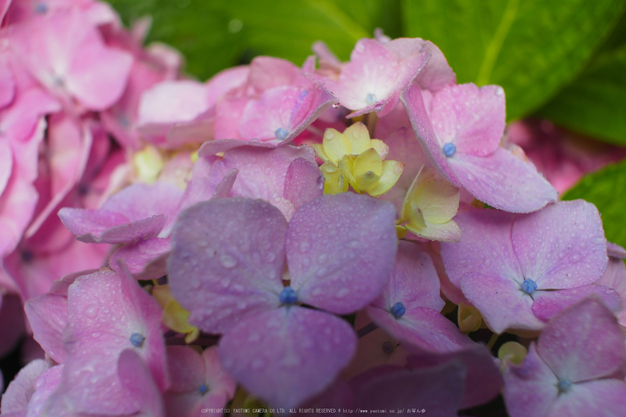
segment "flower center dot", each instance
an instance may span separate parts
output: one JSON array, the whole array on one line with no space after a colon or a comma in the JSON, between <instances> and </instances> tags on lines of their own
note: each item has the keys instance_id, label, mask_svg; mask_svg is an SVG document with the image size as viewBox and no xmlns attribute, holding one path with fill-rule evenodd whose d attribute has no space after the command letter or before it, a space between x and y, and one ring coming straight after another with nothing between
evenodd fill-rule
<instances>
[{"instance_id":1,"label":"flower center dot","mask_svg":"<svg viewBox=\"0 0 626 417\"><path fill-rule=\"evenodd\" d=\"M199 390L200 394L204 395L205 394L208 392L208 388L206 384L201 384L201 387L200 385Z\"/></svg>"},{"instance_id":2,"label":"flower center dot","mask_svg":"<svg viewBox=\"0 0 626 417\"><path fill-rule=\"evenodd\" d=\"M559 392L564 393L570 390L572 386L572 382L570 380L566 379L560 379L558 383Z\"/></svg>"},{"instance_id":3,"label":"flower center dot","mask_svg":"<svg viewBox=\"0 0 626 417\"><path fill-rule=\"evenodd\" d=\"M295 291L289 286L285 287L285 289L284 287L279 296L279 299L282 304L288 304L286 305L296 304L298 300Z\"/></svg>"},{"instance_id":4,"label":"flower center dot","mask_svg":"<svg viewBox=\"0 0 626 417\"><path fill-rule=\"evenodd\" d=\"M525 279L521 286L522 290L528 294L531 296L538 287L535 281L531 279Z\"/></svg>"},{"instance_id":5,"label":"flower center dot","mask_svg":"<svg viewBox=\"0 0 626 417\"><path fill-rule=\"evenodd\" d=\"M448 157L452 157L456 152L456 147L453 143L449 142L443 145L443 151L447 158Z\"/></svg>"},{"instance_id":6,"label":"flower center dot","mask_svg":"<svg viewBox=\"0 0 626 417\"><path fill-rule=\"evenodd\" d=\"M145 339L146 338L142 335L138 333L133 333L130 338L130 341L133 346L138 348L142 346Z\"/></svg>"},{"instance_id":7,"label":"flower center dot","mask_svg":"<svg viewBox=\"0 0 626 417\"><path fill-rule=\"evenodd\" d=\"M277 139L282 140L284 140L288 135L288 134L287 130L281 127L282 128L279 128L274 132Z\"/></svg>"},{"instance_id":8,"label":"flower center dot","mask_svg":"<svg viewBox=\"0 0 626 417\"><path fill-rule=\"evenodd\" d=\"M406 312L406 308L402 302L396 302L391 308L391 314L397 319L401 318Z\"/></svg>"}]
</instances>

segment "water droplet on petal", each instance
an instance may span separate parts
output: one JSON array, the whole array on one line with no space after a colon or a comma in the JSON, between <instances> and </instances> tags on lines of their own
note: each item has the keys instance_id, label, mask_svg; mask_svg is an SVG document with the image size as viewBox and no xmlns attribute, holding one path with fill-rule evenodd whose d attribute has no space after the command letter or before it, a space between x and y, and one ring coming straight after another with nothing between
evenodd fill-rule
<instances>
[{"instance_id":1,"label":"water droplet on petal","mask_svg":"<svg viewBox=\"0 0 626 417\"><path fill-rule=\"evenodd\" d=\"M310 243L305 241L304 241L300 243L299 248L300 252L303 253L307 253L310 248Z\"/></svg>"},{"instance_id":2,"label":"water droplet on petal","mask_svg":"<svg viewBox=\"0 0 626 417\"><path fill-rule=\"evenodd\" d=\"M99 312L99 308L91 306L92 307L87 308L86 312L85 310L85 315L90 318L94 320L97 316Z\"/></svg>"},{"instance_id":3,"label":"water droplet on petal","mask_svg":"<svg viewBox=\"0 0 626 417\"><path fill-rule=\"evenodd\" d=\"M220 261L223 267L229 269L234 267L238 264L237 263L236 259L230 255L225 253L222 253L220 257Z\"/></svg>"}]
</instances>

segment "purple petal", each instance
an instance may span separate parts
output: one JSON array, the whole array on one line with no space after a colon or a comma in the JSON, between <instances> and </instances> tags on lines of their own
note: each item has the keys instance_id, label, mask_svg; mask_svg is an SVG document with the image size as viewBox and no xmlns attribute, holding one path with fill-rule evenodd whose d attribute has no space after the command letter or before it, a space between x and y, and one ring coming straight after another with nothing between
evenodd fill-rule
<instances>
[{"instance_id":1,"label":"purple petal","mask_svg":"<svg viewBox=\"0 0 626 417\"><path fill-rule=\"evenodd\" d=\"M507 410L511 417L545 416L547 411L556 399L558 395L558 379L538 355L535 344L531 343L527 356L520 365L508 364L504 373L505 384L503 394Z\"/></svg>"},{"instance_id":2,"label":"purple petal","mask_svg":"<svg viewBox=\"0 0 626 417\"><path fill-rule=\"evenodd\" d=\"M111 255L109 261L111 268L121 274L118 262L123 260L131 274L138 280L146 280L157 279L167 274L166 266L167 258L171 250L171 239L154 238L133 243L127 244L115 250Z\"/></svg>"},{"instance_id":3,"label":"purple petal","mask_svg":"<svg viewBox=\"0 0 626 417\"><path fill-rule=\"evenodd\" d=\"M402 302L407 311L419 307L427 307L436 311L441 311L445 304L440 295L440 285L438 276L433 263L429 255L423 252L417 244L405 241L400 241L394 266L390 274L388 282L381 295L371 305L389 311L394 304Z\"/></svg>"},{"instance_id":4,"label":"purple petal","mask_svg":"<svg viewBox=\"0 0 626 417\"><path fill-rule=\"evenodd\" d=\"M470 408L488 402L498 395L504 383L500 370L496 364L495 359L484 345L474 343L470 346L459 351L454 352L437 354L421 353L417 356L412 356L408 358L409 367L413 369L436 365L454 360L458 360L462 361L466 369L464 396L460 408Z\"/></svg>"},{"instance_id":5,"label":"purple petal","mask_svg":"<svg viewBox=\"0 0 626 417\"><path fill-rule=\"evenodd\" d=\"M462 187L479 200L491 206L501 210L517 213L526 213L536 211L557 199L557 193L553 186L538 172L532 163L523 161L508 150L503 148L498 148L491 155L483 157L479 156L459 154L449 160L450 165Z\"/></svg>"},{"instance_id":6,"label":"purple petal","mask_svg":"<svg viewBox=\"0 0 626 417\"><path fill-rule=\"evenodd\" d=\"M581 287L555 291L537 291L533 293L534 302L532 306L532 310L535 315L542 320L547 321L561 311L594 294L601 299L604 304L614 312L618 311L623 307L618 293L614 290L605 286L595 285L587 285Z\"/></svg>"},{"instance_id":7,"label":"purple petal","mask_svg":"<svg viewBox=\"0 0 626 417\"><path fill-rule=\"evenodd\" d=\"M387 281L397 250L397 237L395 229L395 209L390 203L379 201L370 197L351 193L344 193L336 195L322 197L300 208L290 221L287 232L286 248L292 288L296 291L299 300L307 304L339 314L344 314L353 312L363 307L379 295Z\"/></svg>"},{"instance_id":8,"label":"purple petal","mask_svg":"<svg viewBox=\"0 0 626 417\"><path fill-rule=\"evenodd\" d=\"M494 210L472 208L457 215L454 219L458 224L462 232L461 241L457 243L441 243L441 256L449 279L456 287L460 287L460 280L465 273L480 273L486 275L494 273L512 280L522 285L523 279L511 241L510 237L514 216L510 214Z\"/></svg>"},{"instance_id":9,"label":"purple petal","mask_svg":"<svg viewBox=\"0 0 626 417\"><path fill-rule=\"evenodd\" d=\"M457 415L457 411L460 407L463 390L465 371L463 364L456 361L451 361L443 365L417 371L400 370L373 376L369 381L362 382L355 394L354 405L363 410L396 409L403 410L393 415L409 416L413 414L408 411L412 408L425 409L426 415L440 417L452 417Z\"/></svg>"},{"instance_id":10,"label":"purple petal","mask_svg":"<svg viewBox=\"0 0 626 417\"><path fill-rule=\"evenodd\" d=\"M271 405L288 409L297 405L321 391L332 382L341 369L347 365L356 347L356 336L348 323L327 313L298 307L286 307L261 313L241 321L222 336L219 346L219 354L227 371L252 394L267 401Z\"/></svg>"},{"instance_id":11,"label":"purple petal","mask_svg":"<svg viewBox=\"0 0 626 417\"><path fill-rule=\"evenodd\" d=\"M473 345L471 339L460 331L453 323L438 312L429 308L419 307L409 310L401 317L397 319L389 312L378 308L368 307L367 312L374 322L394 337L405 343L404 347L411 351L447 352L454 351Z\"/></svg>"},{"instance_id":12,"label":"purple petal","mask_svg":"<svg viewBox=\"0 0 626 417\"><path fill-rule=\"evenodd\" d=\"M584 381L610 375L622 366L626 357L626 353L624 349L624 339L621 333L615 317L600 301L590 298L562 312L553 318L540 335L537 349L540 356L559 378L565 378L572 382Z\"/></svg>"},{"instance_id":13,"label":"purple petal","mask_svg":"<svg viewBox=\"0 0 626 417\"><path fill-rule=\"evenodd\" d=\"M521 217L516 220L512 232L512 239L514 248L525 277L536 281L540 289L555 289L574 288L589 284L600 279L607 265L606 242L599 213L593 204L580 200L569 202L559 202L531 215Z\"/></svg>"},{"instance_id":14,"label":"purple petal","mask_svg":"<svg viewBox=\"0 0 626 417\"><path fill-rule=\"evenodd\" d=\"M611 242L607 242L607 256L622 259L626 259L626 250L622 247L618 245Z\"/></svg>"},{"instance_id":15,"label":"purple petal","mask_svg":"<svg viewBox=\"0 0 626 417\"><path fill-rule=\"evenodd\" d=\"M59 216L67 228L81 241L87 243L127 243L156 237L162 229L166 222L168 217L175 216L179 201L184 192L174 184L159 182L150 186L138 183L127 187L110 198L99 210L64 208L59 211Z\"/></svg>"},{"instance_id":16,"label":"purple petal","mask_svg":"<svg viewBox=\"0 0 626 417\"><path fill-rule=\"evenodd\" d=\"M469 301L480 311L486 324L496 333L500 334L508 329L534 331L543 328L543 323L533 314L532 309L533 300L531 296L521 290L520 284L508 278L493 272L488 275L476 273L469 273L463 276L460 283L460 288Z\"/></svg>"},{"instance_id":17,"label":"purple petal","mask_svg":"<svg viewBox=\"0 0 626 417\"><path fill-rule=\"evenodd\" d=\"M172 234L173 251L168 266L169 283L174 296L184 308L191 312L189 322L209 333L222 333L247 316L279 305L279 295L282 290L282 275L285 262L284 240L287 222L278 209L263 201L237 198L213 200L196 204L181 214Z\"/></svg>"}]
</instances>

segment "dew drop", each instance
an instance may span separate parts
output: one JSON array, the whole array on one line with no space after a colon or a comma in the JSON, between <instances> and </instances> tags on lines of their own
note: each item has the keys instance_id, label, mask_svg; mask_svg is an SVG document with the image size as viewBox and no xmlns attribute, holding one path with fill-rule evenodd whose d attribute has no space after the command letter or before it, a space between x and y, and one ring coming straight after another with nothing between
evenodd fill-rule
<instances>
[{"instance_id":1,"label":"dew drop","mask_svg":"<svg viewBox=\"0 0 626 417\"><path fill-rule=\"evenodd\" d=\"M333 102L332 107L336 109L339 108L340 104L338 103L334 103Z\"/></svg>"},{"instance_id":2,"label":"dew drop","mask_svg":"<svg viewBox=\"0 0 626 417\"><path fill-rule=\"evenodd\" d=\"M335 294L335 298L340 299L346 298L345 297L351 292L346 288L342 288Z\"/></svg>"},{"instance_id":3,"label":"dew drop","mask_svg":"<svg viewBox=\"0 0 626 417\"><path fill-rule=\"evenodd\" d=\"M310 243L305 241L304 241L300 243L299 247L300 253L305 253L309 251L310 247Z\"/></svg>"},{"instance_id":4,"label":"dew drop","mask_svg":"<svg viewBox=\"0 0 626 417\"><path fill-rule=\"evenodd\" d=\"M90 318L93 319L94 319L98 316L99 310L99 308L91 306L85 311L85 315Z\"/></svg>"},{"instance_id":5,"label":"dew drop","mask_svg":"<svg viewBox=\"0 0 626 417\"><path fill-rule=\"evenodd\" d=\"M273 252L269 252L266 256L266 260L268 263L272 263L276 260L276 256Z\"/></svg>"},{"instance_id":6,"label":"dew drop","mask_svg":"<svg viewBox=\"0 0 626 417\"><path fill-rule=\"evenodd\" d=\"M220 255L220 261L223 267L229 269L235 267L237 263L235 259L235 258L228 254L224 253Z\"/></svg>"}]
</instances>

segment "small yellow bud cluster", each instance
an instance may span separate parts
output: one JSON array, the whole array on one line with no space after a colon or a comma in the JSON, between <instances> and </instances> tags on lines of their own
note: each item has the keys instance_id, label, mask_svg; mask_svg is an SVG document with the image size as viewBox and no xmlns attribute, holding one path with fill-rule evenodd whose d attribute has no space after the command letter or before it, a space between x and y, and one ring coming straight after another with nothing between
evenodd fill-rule
<instances>
[{"instance_id":1,"label":"small yellow bud cluster","mask_svg":"<svg viewBox=\"0 0 626 417\"><path fill-rule=\"evenodd\" d=\"M370 139L369 132L363 123L359 122L350 126L342 134L334 129L327 129L324 135L322 144L313 145L317 153L324 163L320 168L325 179L324 194L337 194L348 191L350 186L358 193L366 193L372 196L377 197L384 194L392 188L400 177L405 165L397 161L384 161L389 151L388 145L377 139Z\"/></svg>"}]
</instances>

